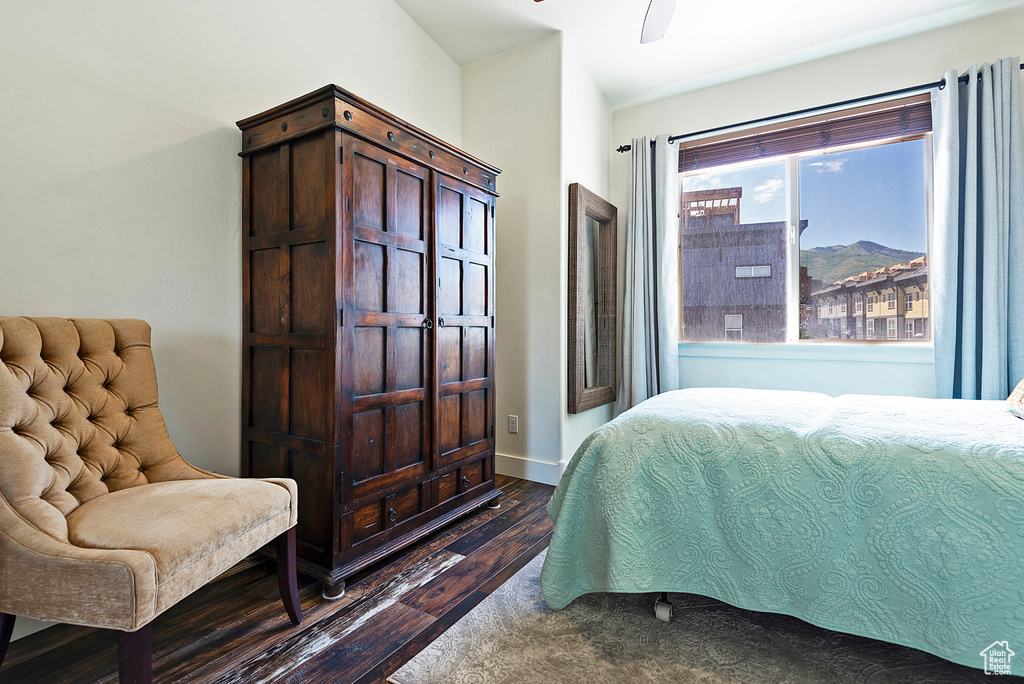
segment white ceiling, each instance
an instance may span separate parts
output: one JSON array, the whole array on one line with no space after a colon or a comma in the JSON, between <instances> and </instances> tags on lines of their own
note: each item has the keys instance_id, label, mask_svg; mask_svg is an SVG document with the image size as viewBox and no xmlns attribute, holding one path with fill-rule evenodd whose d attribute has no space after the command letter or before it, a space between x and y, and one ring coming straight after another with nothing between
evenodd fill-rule
<instances>
[{"instance_id":1,"label":"white ceiling","mask_svg":"<svg viewBox=\"0 0 1024 684\"><path fill-rule=\"evenodd\" d=\"M678 0L674 18L663 41L641 46L638 39L649 0L548 0L538 3L531 0L395 0L461 67L506 51L558 29L565 33L565 44L576 49L614 109L870 45L965 20L1010 7L1024 5L1024 0L755 0Z\"/></svg>"}]
</instances>

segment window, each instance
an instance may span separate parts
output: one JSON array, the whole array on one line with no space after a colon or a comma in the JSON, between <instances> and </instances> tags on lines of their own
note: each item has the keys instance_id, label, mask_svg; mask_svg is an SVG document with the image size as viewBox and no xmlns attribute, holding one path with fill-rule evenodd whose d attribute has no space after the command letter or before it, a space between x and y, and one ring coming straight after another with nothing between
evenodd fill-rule
<instances>
[{"instance_id":1,"label":"window","mask_svg":"<svg viewBox=\"0 0 1024 684\"><path fill-rule=\"evenodd\" d=\"M911 288L926 295L930 165L930 104L922 100L884 104L873 113L842 116L834 113L789 126L744 131L735 137L681 147L681 339L685 342L711 342L740 339L746 342L793 342L803 339L835 339L838 332L849 333L831 319L848 316L851 303L855 314L875 313L882 309L897 316L896 298ZM744 326L722 328L723 317L741 310ZM862 325L856 339L870 338L875 332ZM916 313L928 308L911 304ZM876 331L881 336L888 333L888 327Z\"/></svg>"},{"instance_id":2,"label":"window","mask_svg":"<svg viewBox=\"0 0 1024 684\"><path fill-rule=\"evenodd\" d=\"M843 335L847 334L848 330L848 322L846 318L840 319L840 330Z\"/></svg>"},{"instance_id":3,"label":"window","mask_svg":"<svg viewBox=\"0 0 1024 684\"><path fill-rule=\"evenodd\" d=\"M905 321L905 339L912 339L914 336L914 319L910 319Z\"/></svg>"},{"instance_id":4,"label":"window","mask_svg":"<svg viewBox=\"0 0 1024 684\"><path fill-rule=\"evenodd\" d=\"M897 339L897 318L889 318L887 327L888 339Z\"/></svg>"},{"instance_id":5,"label":"window","mask_svg":"<svg viewBox=\"0 0 1024 684\"><path fill-rule=\"evenodd\" d=\"M771 277L771 265L764 265L762 266L748 266L736 267L735 272L735 278L752 278Z\"/></svg>"},{"instance_id":6,"label":"window","mask_svg":"<svg viewBox=\"0 0 1024 684\"><path fill-rule=\"evenodd\" d=\"M856 318L855 323L856 335L857 339L862 339L863 333L864 322L862 318Z\"/></svg>"},{"instance_id":7,"label":"window","mask_svg":"<svg viewBox=\"0 0 1024 684\"><path fill-rule=\"evenodd\" d=\"M742 315L725 315L725 337L726 341L742 341L742 331L743 327L742 322Z\"/></svg>"},{"instance_id":8,"label":"window","mask_svg":"<svg viewBox=\"0 0 1024 684\"><path fill-rule=\"evenodd\" d=\"M867 330L868 338L873 338L875 334L875 319L871 318L873 319L868 319L867 324Z\"/></svg>"},{"instance_id":9,"label":"window","mask_svg":"<svg viewBox=\"0 0 1024 684\"><path fill-rule=\"evenodd\" d=\"M910 312L913 308L913 304L914 300L913 298L913 294L907 293L904 297L905 310Z\"/></svg>"}]
</instances>

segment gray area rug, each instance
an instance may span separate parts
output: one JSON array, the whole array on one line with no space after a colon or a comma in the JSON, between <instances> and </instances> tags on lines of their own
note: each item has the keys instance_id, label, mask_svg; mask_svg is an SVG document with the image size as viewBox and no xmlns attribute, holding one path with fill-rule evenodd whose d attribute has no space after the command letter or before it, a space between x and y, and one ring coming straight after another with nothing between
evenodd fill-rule
<instances>
[{"instance_id":1,"label":"gray area rug","mask_svg":"<svg viewBox=\"0 0 1024 684\"><path fill-rule=\"evenodd\" d=\"M540 596L539 577L544 557L542 553L392 676L391 684L514 684L553 683L620 684L636 682L678 682L684 684L819 682L826 684L936 683L993 682L993 677L910 648L824 630L792 617L742 610L709 598L686 594L670 594L676 612L671 624L655 620L652 608L657 595L594 594L582 597L560 612L551 611ZM1002 677L996 681L1020 683L1024 678Z\"/></svg>"}]
</instances>

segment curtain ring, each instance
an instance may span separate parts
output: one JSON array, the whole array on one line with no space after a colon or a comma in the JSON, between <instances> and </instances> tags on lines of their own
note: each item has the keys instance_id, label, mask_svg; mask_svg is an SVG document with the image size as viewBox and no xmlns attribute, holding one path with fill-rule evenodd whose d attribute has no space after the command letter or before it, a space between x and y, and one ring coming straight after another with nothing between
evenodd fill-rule
<instances>
[{"instance_id":1,"label":"curtain ring","mask_svg":"<svg viewBox=\"0 0 1024 684\"><path fill-rule=\"evenodd\" d=\"M939 90L943 90L946 86L946 79L944 76L939 86Z\"/></svg>"}]
</instances>

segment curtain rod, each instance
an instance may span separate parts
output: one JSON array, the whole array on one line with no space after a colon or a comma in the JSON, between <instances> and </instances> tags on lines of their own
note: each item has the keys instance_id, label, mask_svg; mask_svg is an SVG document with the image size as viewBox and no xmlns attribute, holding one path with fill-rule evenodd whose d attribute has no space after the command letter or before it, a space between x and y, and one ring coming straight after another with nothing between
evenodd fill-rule
<instances>
[{"instance_id":1,"label":"curtain rod","mask_svg":"<svg viewBox=\"0 0 1024 684\"><path fill-rule=\"evenodd\" d=\"M828 104L742 122L669 137L667 142L671 143L681 139L705 135L730 129L765 123L800 115L881 99L904 95L937 87L941 89L947 85L944 77L938 81L867 96L856 98ZM632 150L631 144L619 146L616 151L622 153ZM968 79L968 74L958 77L958 82L966 83ZM1020 64L1020 69L1024 71L1024 64ZM653 139L650 145L654 145Z\"/></svg>"}]
</instances>

